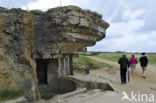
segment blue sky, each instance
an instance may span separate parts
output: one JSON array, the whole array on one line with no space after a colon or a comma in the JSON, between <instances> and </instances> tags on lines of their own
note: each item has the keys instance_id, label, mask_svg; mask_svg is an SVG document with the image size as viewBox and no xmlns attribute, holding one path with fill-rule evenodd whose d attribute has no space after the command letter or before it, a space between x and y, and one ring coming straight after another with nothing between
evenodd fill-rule
<instances>
[{"instance_id":1,"label":"blue sky","mask_svg":"<svg viewBox=\"0 0 156 103\"><path fill-rule=\"evenodd\" d=\"M95 46L91 47L88 48L89 51L117 51L138 52L156 52L156 18L155 20L156 14L156 8L155 3L156 5L156 0L4 0L0 0L0 6L2 6L8 8L19 8L26 9L27 7L30 9L44 9L56 7L60 5L60 1L62 6L67 5L75 5L80 7L84 9L89 9L93 11L95 11L103 15L103 19L108 22L110 26L107 30L106 38L98 42Z\"/></svg>"}]
</instances>

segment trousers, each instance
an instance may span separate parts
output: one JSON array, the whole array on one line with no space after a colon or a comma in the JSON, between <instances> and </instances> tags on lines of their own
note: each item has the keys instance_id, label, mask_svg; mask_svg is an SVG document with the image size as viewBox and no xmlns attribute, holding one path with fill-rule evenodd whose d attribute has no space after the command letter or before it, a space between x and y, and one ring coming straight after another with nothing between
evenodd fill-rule
<instances>
[{"instance_id":1,"label":"trousers","mask_svg":"<svg viewBox=\"0 0 156 103\"><path fill-rule=\"evenodd\" d=\"M122 69L124 68L120 69L120 74L121 82L122 84L126 83L126 75L127 69L125 68L126 69Z\"/></svg>"}]
</instances>

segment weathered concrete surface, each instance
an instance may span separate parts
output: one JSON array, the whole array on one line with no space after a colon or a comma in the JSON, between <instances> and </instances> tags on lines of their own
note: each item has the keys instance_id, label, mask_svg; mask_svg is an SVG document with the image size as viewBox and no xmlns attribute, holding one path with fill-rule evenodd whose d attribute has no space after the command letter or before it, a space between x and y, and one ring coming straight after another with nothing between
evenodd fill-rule
<instances>
[{"instance_id":1,"label":"weathered concrete surface","mask_svg":"<svg viewBox=\"0 0 156 103\"><path fill-rule=\"evenodd\" d=\"M124 96L122 92L117 93L119 92L106 91L102 91L99 89L93 89L95 90L91 90L85 91L74 95L64 96L66 97L62 96L62 99L60 95L60 98L59 96L57 100L45 101L47 102L42 101L42 103L155 103L155 101L141 101L133 99L134 100L130 101L126 99L121 100L122 97ZM132 98L131 95L127 95L131 97L129 98Z\"/></svg>"},{"instance_id":2,"label":"weathered concrete surface","mask_svg":"<svg viewBox=\"0 0 156 103\"><path fill-rule=\"evenodd\" d=\"M76 74L72 76L67 76L62 78L69 80L74 81L77 83L77 87L80 88L86 88L90 90L93 89L100 89L104 91L118 91L116 89L109 80L99 78L88 75L84 75Z\"/></svg>"},{"instance_id":3,"label":"weathered concrete surface","mask_svg":"<svg viewBox=\"0 0 156 103\"><path fill-rule=\"evenodd\" d=\"M105 79L103 79L95 77L89 75L85 75L75 74L74 76L62 77L65 79L75 81L77 84L77 90L76 90L72 92L60 95L58 95L51 99L47 101L42 101L39 103L107 103L110 101L118 101L115 103L121 103L120 100L120 99L122 96L122 94L117 92L116 88L114 87L113 86L109 80ZM88 87L88 83L89 81L90 85ZM113 102L109 102L111 103L113 103ZM111 99L113 98L114 100Z\"/></svg>"},{"instance_id":4,"label":"weathered concrete surface","mask_svg":"<svg viewBox=\"0 0 156 103\"><path fill-rule=\"evenodd\" d=\"M40 94L38 88L38 81L43 81L37 77L39 76L48 77L45 80L49 85L55 83L54 79L57 81L59 77L69 75L73 73L71 73L72 67L72 56L83 50L88 46L93 46L98 41L105 37L106 29L108 28L109 24L102 20L102 16L96 13L90 11L84 10L78 7L72 6L68 6L64 7L61 7L50 9L46 12L36 11L26 11L19 9L10 9L10 10L0 7L0 82L1 80L0 86L0 90L9 89L18 89L22 88L26 89L26 96L29 101L39 100ZM41 69L47 69L48 74L44 74L40 75L40 72L36 72L38 64L35 60L40 59L46 60L47 58L48 60L47 64ZM55 59L55 62L52 61Z\"/></svg>"},{"instance_id":5,"label":"weathered concrete surface","mask_svg":"<svg viewBox=\"0 0 156 103\"><path fill-rule=\"evenodd\" d=\"M48 10L47 12L42 14L40 12L36 17L36 11L32 11L32 16L34 21L35 37L35 41L34 43L35 47L33 50L33 56L36 58L49 58L53 56L52 54L75 54L79 52L84 50L87 46L91 46L95 45L96 41L98 41L105 37L106 30L109 25L109 24L103 21L101 16L99 14L88 11L86 11L74 6L69 6L67 7L61 7Z\"/></svg>"},{"instance_id":6,"label":"weathered concrete surface","mask_svg":"<svg viewBox=\"0 0 156 103\"><path fill-rule=\"evenodd\" d=\"M109 91L104 91L106 92L99 90L101 89L95 89L93 90L88 90L81 93L69 96L63 97L65 98L58 97L58 100L52 100L46 103L122 103L120 100L120 96L122 95L115 92Z\"/></svg>"}]
</instances>

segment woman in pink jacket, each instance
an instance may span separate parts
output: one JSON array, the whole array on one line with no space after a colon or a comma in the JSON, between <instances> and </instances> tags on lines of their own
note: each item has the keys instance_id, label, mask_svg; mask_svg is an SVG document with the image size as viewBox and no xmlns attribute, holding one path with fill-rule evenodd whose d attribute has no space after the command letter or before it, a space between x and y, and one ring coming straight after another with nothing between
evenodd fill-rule
<instances>
[{"instance_id":1,"label":"woman in pink jacket","mask_svg":"<svg viewBox=\"0 0 156 103\"><path fill-rule=\"evenodd\" d=\"M136 67L137 62L137 58L136 60L135 55L131 55L133 56L130 58L130 64L131 68L132 76L134 76Z\"/></svg>"}]
</instances>

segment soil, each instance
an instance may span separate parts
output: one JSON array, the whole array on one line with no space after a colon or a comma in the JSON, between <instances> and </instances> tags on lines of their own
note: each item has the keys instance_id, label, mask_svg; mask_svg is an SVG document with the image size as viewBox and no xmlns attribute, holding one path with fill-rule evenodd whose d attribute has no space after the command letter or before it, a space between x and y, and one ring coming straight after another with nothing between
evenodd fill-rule
<instances>
[{"instance_id":1,"label":"soil","mask_svg":"<svg viewBox=\"0 0 156 103\"><path fill-rule=\"evenodd\" d=\"M91 59L101 62L109 64L113 66L114 68L109 70L109 69L104 67L99 69L90 71L90 75L97 76L97 77L101 77L109 79L116 88L118 91L119 92L125 91L126 93L131 94L132 90L134 93L138 93L139 92L143 94L154 94L156 98L156 65L154 64L149 64L147 67L146 75L146 79L143 79L141 75L142 71L141 66L140 68L140 64L137 64L135 75L136 76L131 76L130 74L130 82L126 83L128 84L123 85L121 84L120 79L120 73L119 64L115 62L109 61L102 59L91 56L87 56ZM109 72L112 71L114 72ZM130 71L130 68L129 69ZM130 72L131 74L131 71Z\"/></svg>"}]
</instances>

